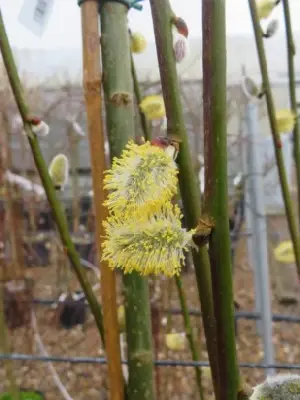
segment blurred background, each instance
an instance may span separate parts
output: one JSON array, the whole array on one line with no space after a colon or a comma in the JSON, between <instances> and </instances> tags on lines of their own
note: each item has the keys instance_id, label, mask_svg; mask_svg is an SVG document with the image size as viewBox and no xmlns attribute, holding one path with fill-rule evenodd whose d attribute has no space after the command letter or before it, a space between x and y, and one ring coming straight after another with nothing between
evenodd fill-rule
<instances>
[{"instance_id":1,"label":"blurred background","mask_svg":"<svg viewBox=\"0 0 300 400\"><path fill-rule=\"evenodd\" d=\"M261 85L261 78L247 0L227 0L227 62L229 211L231 232L234 287L237 306L237 341L239 361L243 363L263 363L273 358L279 364L300 364L300 353L297 341L300 328L298 281L294 262L276 260L274 248L289 238L264 99L257 102L255 116L249 114L249 105L240 85L245 74ZM6 315L9 321L11 352L29 355L47 354L56 357L98 357L104 354L93 319L85 306L82 295L68 310L64 294L80 293L80 289L58 240L52 215L40 183L3 67L0 76L1 127L0 154L0 263L2 280L15 280L24 275L35 285L27 293L25 302L16 297L17 288L6 288L7 304ZM75 0L56 0L44 34L40 37L35 35L18 20L23 1L0 0L2 13L31 110L50 126L50 134L39 141L47 164L58 153L66 153L70 162L70 180L61 195L74 241L96 292L100 296L95 256L91 174L82 83L82 58L80 10ZM190 29L190 55L178 68L185 119L195 173L199 179L199 189L203 191L203 148L201 2L194 0L172 0L171 4L176 14L184 18ZM62 362L50 365L30 359L12 362L18 386L42 391L48 399L105 399L106 365ZM150 280L154 327L158 327L155 332L156 358L180 361L192 359L188 349L176 353L166 348L164 333L184 330L174 281L158 277ZM133 56L143 96L162 93L149 3L145 2L143 12L129 12L129 26L132 32L142 32L148 43L146 51ZM253 145L249 142L249 117L256 120L255 143L259 145L263 187L264 219L267 229L260 242L268 249L267 267L268 281L259 282L264 268L251 241L258 218L253 210L251 196L259 196L255 188L240 183L256 171L253 162L247 162L247 150ZM276 108L283 109L289 108L287 57L282 8L277 7L272 16L279 21L279 31L265 45ZM195 399L196 387L193 367L171 366L156 368L158 399ZM188 291L188 305L193 316L195 332L203 361L207 360L204 335L200 320L198 297L191 260L188 254L182 279ZM290 188L294 199L296 192L291 133L287 132L283 139L284 156ZM300 43L300 0L290 0L295 44ZM265 377L266 370L248 365L244 375L251 385ZM300 100L300 55L298 51L295 56L297 96ZM203 382L209 399L212 392L209 370L203 368ZM152 136L165 135L165 125L154 121L151 126ZM0 362L0 392L7 389L2 362ZM29 322L27 310L34 299L35 324ZM269 293L267 306L259 296L265 289ZM263 313L264 325L256 324L257 312ZM10 173L9 184L1 178L1 171ZM121 284L117 301L122 304ZM18 302L24 307L11 312ZM58 384L53 365L61 379ZM68 391L71 397L67 398L62 386Z\"/></svg>"}]
</instances>

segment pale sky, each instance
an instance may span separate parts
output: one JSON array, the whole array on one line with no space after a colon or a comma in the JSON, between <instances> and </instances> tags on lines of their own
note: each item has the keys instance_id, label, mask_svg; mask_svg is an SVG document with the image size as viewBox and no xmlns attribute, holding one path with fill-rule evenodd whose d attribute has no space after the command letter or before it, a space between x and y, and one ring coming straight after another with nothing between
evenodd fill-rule
<instances>
[{"instance_id":1,"label":"pale sky","mask_svg":"<svg viewBox=\"0 0 300 400\"><path fill-rule=\"evenodd\" d=\"M81 47L81 31L80 10L77 4L77 0L56 0L54 4L53 10L45 32L41 38L37 37L20 24L18 20L18 16L24 0L0 0L0 4L6 27L11 43L14 47L25 48L43 48L68 47L76 48ZM248 4L248 0L227 0L227 30L228 34L251 34L252 30L249 13ZM201 34L201 0L170 0L176 14L183 17L189 25L190 35L198 38ZM143 12L132 10L129 14L130 28L134 31L139 31L143 33L149 41L154 40L149 1L145 0ZM293 30L300 30L299 16L300 14L300 0L290 0L290 4L292 16ZM282 5L278 6L273 15L280 20L280 29L283 30Z\"/></svg>"}]
</instances>

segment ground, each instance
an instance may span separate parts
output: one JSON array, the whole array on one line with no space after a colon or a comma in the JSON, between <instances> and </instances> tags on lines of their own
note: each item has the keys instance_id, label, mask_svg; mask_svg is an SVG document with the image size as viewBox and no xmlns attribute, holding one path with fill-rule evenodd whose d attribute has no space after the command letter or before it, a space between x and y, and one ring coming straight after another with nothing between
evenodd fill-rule
<instances>
[{"instance_id":1,"label":"ground","mask_svg":"<svg viewBox=\"0 0 300 400\"><path fill-rule=\"evenodd\" d=\"M48 306L36 305L35 310L39 330L48 354L55 356L86 356L95 357L103 355L98 333L90 315L84 326L68 330L58 327L55 318L57 311ZM106 373L106 367L92 364L52 363L56 370L62 382L73 398L77 400L106 398L104 384ZM164 341L164 333L168 330L183 331L182 316L173 314L168 320L168 314L162 310L179 307L175 283L172 279L156 281L154 293L155 303L160 309L160 325L159 346L157 357L161 359L191 360L190 350L175 353L167 350ZM198 398L194 372L194 368L172 367L157 367L158 400L170 399L177 400L194 399ZM18 362L13 362L15 376L20 387L33 388L43 391L49 400L64 399L56 387L52 376L46 363L30 361ZM235 297L241 307L241 311L254 311L254 300L252 272L247 260L246 239L241 239L237 251L234 284ZM300 333L300 326L295 324L276 322L273 326L274 332L273 341L275 346L277 363L300 363L300 348L297 344ZM255 321L240 320L238 324L238 336L237 340L238 358L240 362L256 363L264 361L261 341L256 329ZM57 269L53 266L44 268L32 268L31 272L36 281L35 297L51 298L53 294L53 287L56 287ZM37 348L33 343L33 336L31 328L19 328L10 333L10 341L14 352L21 353L38 354ZM188 307L199 309L198 296L195 284L194 272L190 270L182 274L185 289L188 294ZM286 306L280 305L275 295L275 288L272 282L272 302L273 312L295 315L299 315L299 304ZM192 317L194 331L199 339L198 347L201 351L201 359L206 361L205 341L200 317ZM260 369L243 369L243 374L248 384L255 385L265 378L264 371ZM206 370L203 375L203 384L207 395L206 399L211 399L211 383L209 375ZM3 391L5 384L3 367L0 371L0 389ZM286 229L277 223L276 230Z\"/></svg>"}]
</instances>

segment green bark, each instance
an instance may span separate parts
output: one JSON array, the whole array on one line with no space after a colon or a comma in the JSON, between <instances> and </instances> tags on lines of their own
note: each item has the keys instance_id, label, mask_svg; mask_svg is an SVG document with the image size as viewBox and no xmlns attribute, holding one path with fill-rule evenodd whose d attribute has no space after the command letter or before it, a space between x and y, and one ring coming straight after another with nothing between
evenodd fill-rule
<instances>
[{"instance_id":1,"label":"green bark","mask_svg":"<svg viewBox=\"0 0 300 400\"><path fill-rule=\"evenodd\" d=\"M289 0L282 0L284 13L287 46L288 62L289 84L290 107L297 116L297 104L296 91L295 72L295 68L294 59L296 51L293 36L290 13ZM299 120L297 117L293 133L294 149L294 155L296 167L297 186L298 204L298 219L300 222L300 137L299 124Z\"/></svg>"},{"instance_id":2,"label":"green bark","mask_svg":"<svg viewBox=\"0 0 300 400\"><path fill-rule=\"evenodd\" d=\"M101 25L101 40L103 71L103 83L105 95L107 128L112 157L119 157L129 140L134 140L134 116L133 85L130 54L130 44L127 23L127 9L124 5L117 2L103 2L100 7ZM128 396L130 400L155 399L153 380L153 360L151 326L148 280L135 272L123 276L125 302L126 328L128 351L128 365L129 369Z\"/></svg>"},{"instance_id":3,"label":"green bark","mask_svg":"<svg viewBox=\"0 0 300 400\"><path fill-rule=\"evenodd\" d=\"M203 0L202 4L203 54L203 105L204 127L205 177L205 191L204 200L205 212L214 222L215 226L210 237L209 246L212 280L214 307L217 330L217 341L220 388L219 398L223 400L231 400L237 398L239 379L236 354L234 320L234 307L231 258L231 249L229 229L228 203L227 144L227 110L226 61L226 37L225 14L225 0Z\"/></svg>"},{"instance_id":4,"label":"green bark","mask_svg":"<svg viewBox=\"0 0 300 400\"><path fill-rule=\"evenodd\" d=\"M248 0L250 12L252 20L256 44L260 67L263 87L266 98L267 108L273 141L274 145L275 155L284 202L288 225L295 255L298 274L300 276L300 245L296 220L294 212L291 194L289 190L287 177L282 150L280 135L277 129L275 107L268 72L268 68L261 30L257 12L256 4L256 0Z\"/></svg>"},{"instance_id":5,"label":"green bark","mask_svg":"<svg viewBox=\"0 0 300 400\"><path fill-rule=\"evenodd\" d=\"M138 80L135 67L133 55L131 53L131 65L133 81L134 89L135 96L138 108L142 100L142 97ZM144 113L139 109L138 113L140 122L144 136L145 140L147 141L151 139L151 135L149 127L149 122L146 117Z\"/></svg>"},{"instance_id":6,"label":"green bark","mask_svg":"<svg viewBox=\"0 0 300 400\"><path fill-rule=\"evenodd\" d=\"M150 0L160 72L164 100L166 109L167 119L167 134L173 136L178 136L181 141L178 159L179 169L179 179L180 191L186 217L188 228L194 228L198 223L201 216L201 202L200 191L194 171L188 144L188 139L184 121L179 85L173 51L172 27L171 20L173 14L168 0ZM216 339L215 322L212 298L211 280L209 260L206 248L201 248L197 251L193 251L193 258L199 295L201 304L202 315L210 364L212 371L215 392L217 392L218 382L218 368L216 356Z\"/></svg>"}]
</instances>

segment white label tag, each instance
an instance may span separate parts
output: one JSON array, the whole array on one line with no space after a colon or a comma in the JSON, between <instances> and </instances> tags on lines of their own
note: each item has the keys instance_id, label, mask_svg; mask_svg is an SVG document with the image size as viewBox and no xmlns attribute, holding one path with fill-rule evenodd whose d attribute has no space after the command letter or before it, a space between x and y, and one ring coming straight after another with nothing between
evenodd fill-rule
<instances>
[{"instance_id":1,"label":"white label tag","mask_svg":"<svg viewBox=\"0 0 300 400\"><path fill-rule=\"evenodd\" d=\"M24 0L23 5L20 11L19 18L19 22L36 35L40 37L42 36L46 28L48 21L50 17L54 2L54 0Z\"/></svg>"}]
</instances>

